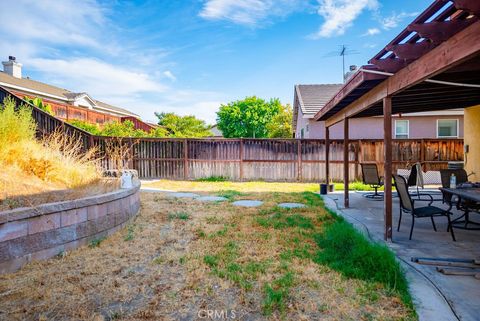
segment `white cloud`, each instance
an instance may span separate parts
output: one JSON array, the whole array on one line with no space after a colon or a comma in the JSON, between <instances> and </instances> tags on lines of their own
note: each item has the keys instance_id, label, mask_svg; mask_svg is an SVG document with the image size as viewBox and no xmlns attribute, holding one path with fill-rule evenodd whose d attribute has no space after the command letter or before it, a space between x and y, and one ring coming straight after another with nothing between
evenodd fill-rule
<instances>
[{"instance_id":1,"label":"white cloud","mask_svg":"<svg viewBox=\"0 0 480 321\"><path fill-rule=\"evenodd\" d=\"M124 108L136 113L146 120L154 120L154 112L173 112L183 115L194 115L212 124L215 123L216 112L221 104L227 100L221 93L195 90L186 90L170 87L162 83L151 75L140 71L131 70L102 61L90 58L55 59L35 58L28 61L28 67L42 74L45 82L79 92L86 92L94 98L116 106ZM168 70L157 76L161 78L171 76L176 77Z\"/></svg>"},{"instance_id":2,"label":"white cloud","mask_svg":"<svg viewBox=\"0 0 480 321\"><path fill-rule=\"evenodd\" d=\"M297 0L207 0L204 5L199 15L203 18L211 20L227 20L234 23L253 27L257 26L259 22L261 22L272 16L284 16L302 8L306 5L305 1Z\"/></svg>"},{"instance_id":3,"label":"white cloud","mask_svg":"<svg viewBox=\"0 0 480 321\"><path fill-rule=\"evenodd\" d=\"M214 124L216 121L216 112L222 103L227 103L230 99L221 93L195 90L178 90L172 89L172 90L161 94L155 95L146 100L139 100L132 97L111 97L108 101L114 105L128 108L142 116L144 120L156 122L154 112L173 112L180 115L193 115L198 118L204 120L209 124Z\"/></svg>"},{"instance_id":4,"label":"white cloud","mask_svg":"<svg viewBox=\"0 0 480 321\"><path fill-rule=\"evenodd\" d=\"M173 61L166 60L170 52L158 47L143 47L140 41L127 41L117 32L121 28L108 19L108 11L96 1L56 0L19 0L11 2L0 11L0 58L14 55L24 66L24 74L32 77L33 79L77 92L86 92L94 98L133 111L146 120L154 120L154 111L170 111L183 115L192 114L214 124L217 109L226 99L222 94L195 90L183 90L180 85L168 85L166 80L175 81L176 77L171 68L177 64Z\"/></svg>"},{"instance_id":5,"label":"white cloud","mask_svg":"<svg viewBox=\"0 0 480 321\"><path fill-rule=\"evenodd\" d=\"M378 45L379 44L371 43L366 43L362 46L365 48L367 48L372 49L377 47Z\"/></svg>"},{"instance_id":6,"label":"white cloud","mask_svg":"<svg viewBox=\"0 0 480 321\"><path fill-rule=\"evenodd\" d=\"M372 36L380 33L380 30L377 28L371 28L367 30L362 36Z\"/></svg>"},{"instance_id":7,"label":"white cloud","mask_svg":"<svg viewBox=\"0 0 480 321\"><path fill-rule=\"evenodd\" d=\"M396 28L403 19L410 17L416 17L418 14L418 12L406 13L408 12L402 12L398 14L394 13L389 16L385 17L378 17L378 19L383 29L388 30L394 28Z\"/></svg>"},{"instance_id":8,"label":"white cloud","mask_svg":"<svg viewBox=\"0 0 480 321\"><path fill-rule=\"evenodd\" d=\"M35 40L50 44L62 44L72 46L83 46L99 48L106 45L95 39L99 36L98 29L108 22L104 14L104 10L100 5L94 1L87 1L65 0L60 1L50 0L34 1L36 0L17 0L15 1L10 1L8 5L3 6L0 12L0 28L3 34L10 35L15 41L30 40Z\"/></svg>"},{"instance_id":9,"label":"white cloud","mask_svg":"<svg viewBox=\"0 0 480 321\"><path fill-rule=\"evenodd\" d=\"M161 92L165 91L165 86L154 80L146 73L130 70L98 60L90 58L57 59L33 58L28 61L28 66L33 69L43 74L45 78L51 79L58 85L68 85L69 89L76 91L85 91L95 97L102 96L116 96L114 95L126 96L146 92Z\"/></svg>"},{"instance_id":10,"label":"white cloud","mask_svg":"<svg viewBox=\"0 0 480 321\"><path fill-rule=\"evenodd\" d=\"M365 10L376 10L379 4L377 0L357 0L353 1L349 0L318 0L319 5L318 14L323 17L325 21L321 26L317 33L310 36L316 39L323 37L330 37L336 35L343 35L347 29L352 26L354 20Z\"/></svg>"},{"instance_id":11,"label":"white cloud","mask_svg":"<svg viewBox=\"0 0 480 321\"><path fill-rule=\"evenodd\" d=\"M163 74L164 76L172 81L176 81L176 77L175 76L170 70L167 70L163 72Z\"/></svg>"}]
</instances>

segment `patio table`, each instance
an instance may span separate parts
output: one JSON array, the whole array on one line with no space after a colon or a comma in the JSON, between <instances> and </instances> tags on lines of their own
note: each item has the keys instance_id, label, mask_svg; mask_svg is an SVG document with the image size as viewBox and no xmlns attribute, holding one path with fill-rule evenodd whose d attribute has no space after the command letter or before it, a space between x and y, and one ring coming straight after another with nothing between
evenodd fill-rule
<instances>
[{"instance_id":1,"label":"patio table","mask_svg":"<svg viewBox=\"0 0 480 321\"><path fill-rule=\"evenodd\" d=\"M459 204L463 199L465 202L461 204L465 214L458 218L452 221L452 226L457 228L473 230L480 230L480 223L469 220L469 214L472 208L479 209L478 205L480 204L480 188L473 187L469 188L439 188L442 192L457 196L459 199ZM477 226L478 227L468 227L469 224Z\"/></svg>"}]
</instances>

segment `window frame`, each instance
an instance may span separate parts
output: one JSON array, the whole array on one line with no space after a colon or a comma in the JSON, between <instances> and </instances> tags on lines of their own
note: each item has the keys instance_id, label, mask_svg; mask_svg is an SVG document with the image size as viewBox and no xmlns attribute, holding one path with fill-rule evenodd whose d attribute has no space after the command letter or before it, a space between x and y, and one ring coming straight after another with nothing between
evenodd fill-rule
<instances>
[{"instance_id":1,"label":"window frame","mask_svg":"<svg viewBox=\"0 0 480 321\"><path fill-rule=\"evenodd\" d=\"M394 133L395 139L409 139L410 137L410 121L407 119L395 119L395 126ZM407 127L406 138L397 138L398 133L397 132L397 123L398 121L407 122ZM403 132L401 135L405 135Z\"/></svg>"},{"instance_id":2,"label":"window frame","mask_svg":"<svg viewBox=\"0 0 480 321\"><path fill-rule=\"evenodd\" d=\"M437 119L436 122L436 137L439 138L459 138L459 119L455 119L451 118L453 119ZM440 136L439 133L439 121L455 121L456 123L456 136Z\"/></svg>"}]
</instances>

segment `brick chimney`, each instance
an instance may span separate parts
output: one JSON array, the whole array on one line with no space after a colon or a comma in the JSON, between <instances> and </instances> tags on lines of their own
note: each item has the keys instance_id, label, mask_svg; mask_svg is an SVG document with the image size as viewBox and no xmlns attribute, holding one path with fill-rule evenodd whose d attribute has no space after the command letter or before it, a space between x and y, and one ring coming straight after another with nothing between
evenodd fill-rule
<instances>
[{"instance_id":1,"label":"brick chimney","mask_svg":"<svg viewBox=\"0 0 480 321\"><path fill-rule=\"evenodd\" d=\"M12 56L8 56L9 60L7 61L2 62L3 66L3 71L11 76L15 77L16 78L22 78L22 64L16 61L16 57Z\"/></svg>"}]
</instances>

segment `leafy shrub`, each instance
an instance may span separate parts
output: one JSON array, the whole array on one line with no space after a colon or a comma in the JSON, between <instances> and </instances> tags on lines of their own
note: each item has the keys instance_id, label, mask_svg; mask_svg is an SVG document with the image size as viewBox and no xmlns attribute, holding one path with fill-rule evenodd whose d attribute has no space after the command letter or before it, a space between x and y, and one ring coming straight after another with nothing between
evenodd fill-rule
<instances>
[{"instance_id":1,"label":"leafy shrub","mask_svg":"<svg viewBox=\"0 0 480 321\"><path fill-rule=\"evenodd\" d=\"M42 99L37 97L35 98L30 98L27 96L25 96L24 99L26 101L45 112L46 112L51 115L54 115L54 113L51 105L47 103L44 103Z\"/></svg>"},{"instance_id":2,"label":"leafy shrub","mask_svg":"<svg viewBox=\"0 0 480 321\"><path fill-rule=\"evenodd\" d=\"M94 124L80 120L72 120L68 121L70 124L78 128L88 132L94 135L101 135L101 131L100 127L96 124Z\"/></svg>"},{"instance_id":3,"label":"leafy shrub","mask_svg":"<svg viewBox=\"0 0 480 321\"><path fill-rule=\"evenodd\" d=\"M31 109L25 106L16 111L15 110L15 102L10 98L6 98L2 107L0 104L0 152L5 150L10 144L27 141L34 139L35 133L35 124L31 116Z\"/></svg>"}]
</instances>

